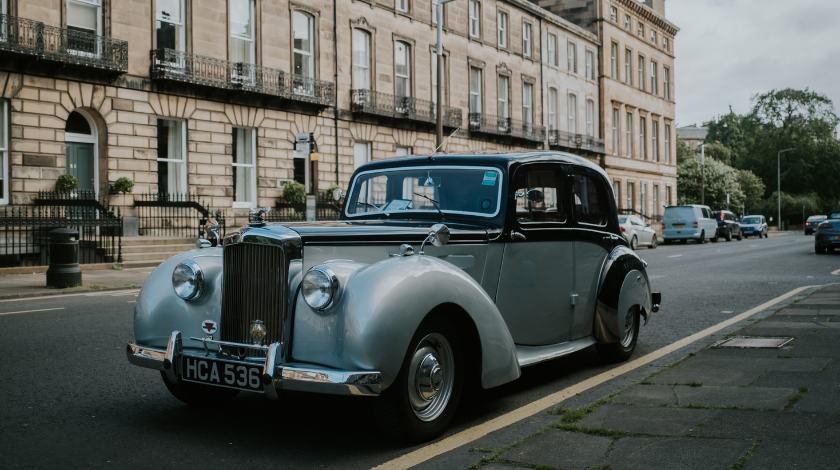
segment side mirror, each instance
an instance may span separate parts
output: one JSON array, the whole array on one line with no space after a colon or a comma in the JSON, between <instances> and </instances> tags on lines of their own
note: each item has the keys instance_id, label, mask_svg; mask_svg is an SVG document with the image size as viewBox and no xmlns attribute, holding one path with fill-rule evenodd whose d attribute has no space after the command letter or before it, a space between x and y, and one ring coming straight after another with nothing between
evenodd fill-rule
<instances>
[{"instance_id":1,"label":"side mirror","mask_svg":"<svg viewBox=\"0 0 840 470\"><path fill-rule=\"evenodd\" d=\"M335 201L338 201L344 197L346 197L345 196L344 192L343 194L340 188L337 188L333 190L332 196Z\"/></svg>"},{"instance_id":2,"label":"side mirror","mask_svg":"<svg viewBox=\"0 0 840 470\"><path fill-rule=\"evenodd\" d=\"M534 189L530 189L532 190L528 190L526 196L527 200L533 203L540 203L544 201L544 192Z\"/></svg>"},{"instance_id":3,"label":"side mirror","mask_svg":"<svg viewBox=\"0 0 840 470\"><path fill-rule=\"evenodd\" d=\"M646 224L645 226L646 228L650 228L651 226L651 224Z\"/></svg>"},{"instance_id":4,"label":"side mirror","mask_svg":"<svg viewBox=\"0 0 840 470\"><path fill-rule=\"evenodd\" d=\"M432 244L435 246L441 247L445 245L449 242L451 236L450 231L446 225L442 224L436 224L431 227L430 231L430 235L432 238Z\"/></svg>"}]
</instances>

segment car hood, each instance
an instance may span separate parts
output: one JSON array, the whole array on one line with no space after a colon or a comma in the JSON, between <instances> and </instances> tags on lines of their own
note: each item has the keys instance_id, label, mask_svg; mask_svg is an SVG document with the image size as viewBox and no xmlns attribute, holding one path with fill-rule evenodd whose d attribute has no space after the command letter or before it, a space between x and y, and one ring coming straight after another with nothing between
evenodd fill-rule
<instances>
[{"instance_id":1,"label":"car hood","mask_svg":"<svg viewBox=\"0 0 840 470\"><path fill-rule=\"evenodd\" d=\"M397 221L377 220L373 221L330 221L295 223L269 223L261 230L274 231L282 231L289 228L299 234L304 244L358 244L381 243L385 244L400 243L420 243L426 238L432 225L438 222L430 221ZM450 243L485 243L500 236L501 230L491 228L452 222L445 222L451 233Z\"/></svg>"}]
</instances>

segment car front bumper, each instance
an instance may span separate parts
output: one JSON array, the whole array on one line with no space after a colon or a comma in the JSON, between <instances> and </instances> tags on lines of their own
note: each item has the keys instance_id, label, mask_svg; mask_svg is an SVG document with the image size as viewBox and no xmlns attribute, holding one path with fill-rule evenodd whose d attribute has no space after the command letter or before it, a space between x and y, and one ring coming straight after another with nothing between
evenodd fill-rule
<instances>
[{"instance_id":1,"label":"car front bumper","mask_svg":"<svg viewBox=\"0 0 840 470\"><path fill-rule=\"evenodd\" d=\"M185 349L181 347L181 333L175 330L170 336L167 347L163 350L139 345L132 341L127 343L126 354L129 362L135 365L165 372L170 381L175 382L179 380L180 357L185 356L197 358L209 358L219 362L226 362L210 355L216 352L209 349L208 343L263 350L267 357L263 359L247 358L248 362L261 364L263 368L262 380L262 390L270 399L278 399L277 390L286 390L341 395L378 396L381 392L382 377L379 371L348 371L332 369L312 364L291 363L275 364L280 349L281 343L258 347L252 345L205 340L205 349Z\"/></svg>"}]
</instances>

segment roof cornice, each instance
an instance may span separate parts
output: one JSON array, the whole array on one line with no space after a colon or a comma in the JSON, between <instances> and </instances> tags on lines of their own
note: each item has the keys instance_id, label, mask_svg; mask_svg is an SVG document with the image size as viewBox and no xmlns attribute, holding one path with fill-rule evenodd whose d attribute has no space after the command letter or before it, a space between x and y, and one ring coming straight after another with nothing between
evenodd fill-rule
<instances>
[{"instance_id":1,"label":"roof cornice","mask_svg":"<svg viewBox=\"0 0 840 470\"><path fill-rule=\"evenodd\" d=\"M613 1L622 5L642 18L661 29L672 36L675 36L680 29L675 25L645 5L636 0L613 0Z\"/></svg>"}]
</instances>

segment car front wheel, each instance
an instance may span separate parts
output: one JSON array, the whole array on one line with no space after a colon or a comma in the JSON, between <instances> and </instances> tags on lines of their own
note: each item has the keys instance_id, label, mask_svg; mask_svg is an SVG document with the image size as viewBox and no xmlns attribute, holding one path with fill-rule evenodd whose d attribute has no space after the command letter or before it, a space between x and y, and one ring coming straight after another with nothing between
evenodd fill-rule
<instances>
[{"instance_id":1,"label":"car front wheel","mask_svg":"<svg viewBox=\"0 0 840 470\"><path fill-rule=\"evenodd\" d=\"M631 249L636 250L638 247L638 240L636 235L634 235L631 240L630 243L630 245Z\"/></svg>"},{"instance_id":2,"label":"car front wheel","mask_svg":"<svg viewBox=\"0 0 840 470\"><path fill-rule=\"evenodd\" d=\"M637 306L633 306L627 311L623 320L623 327L621 331L621 336L618 342L603 344L596 344L596 351L603 360L610 363L623 362L630 358L635 349L639 333L640 319L640 314Z\"/></svg>"},{"instance_id":3,"label":"car front wheel","mask_svg":"<svg viewBox=\"0 0 840 470\"><path fill-rule=\"evenodd\" d=\"M440 435L453 417L458 404L464 381L464 363L462 349L457 330L451 323L439 317L433 317L423 322L412 339L399 373L393 384L374 401L374 415L380 427L386 435L408 442L416 443L428 441Z\"/></svg>"},{"instance_id":4,"label":"car front wheel","mask_svg":"<svg viewBox=\"0 0 840 470\"><path fill-rule=\"evenodd\" d=\"M161 371L162 378L166 387L173 396L184 403L192 406L203 407L210 407L223 405L233 399L239 392L239 390L182 381L174 384L169 380L165 371Z\"/></svg>"},{"instance_id":5,"label":"car front wheel","mask_svg":"<svg viewBox=\"0 0 840 470\"><path fill-rule=\"evenodd\" d=\"M658 244L658 241L656 235L653 235L651 241L651 242L648 248L650 249L654 249L657 248Z\"/></svg>"}]
</instances>

